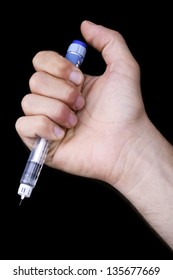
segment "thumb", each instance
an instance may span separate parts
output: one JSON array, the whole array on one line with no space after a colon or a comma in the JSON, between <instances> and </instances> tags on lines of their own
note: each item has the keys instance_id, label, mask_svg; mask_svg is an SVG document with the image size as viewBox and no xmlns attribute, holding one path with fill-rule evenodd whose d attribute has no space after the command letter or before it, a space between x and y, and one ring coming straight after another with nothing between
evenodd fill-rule
<instances>
[{"instance_id":1,"label":"thumb","mask_svg":"<svg viewBox=\"0 0 173 280\"><path fill-rule=\"evenodd\" d=\"M117 62L117 60L126 60L126 63L132 62L136 62L130 51L122 35L116 31L105 27L101 25L97 25L92 22L86 20L81 23L81 30L82 34L86 41L88 43L100 52L101 52L104 59L107 65Z\"/></svg>"}]
</instances>

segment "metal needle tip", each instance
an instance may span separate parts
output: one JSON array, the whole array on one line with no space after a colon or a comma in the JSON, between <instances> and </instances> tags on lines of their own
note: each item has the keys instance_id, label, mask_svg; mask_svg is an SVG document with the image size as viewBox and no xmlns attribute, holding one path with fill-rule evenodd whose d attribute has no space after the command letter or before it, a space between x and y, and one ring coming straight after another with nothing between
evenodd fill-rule
<instances>
[{"instance_id":1,"label":"metal needle tip","mask_svg":"<svg viewBox=\"0 0 173 280\"><path fill-rule=\"evenodd\" d=\"M19 203L19 207L20 206L23 200L22 198Z\"/></svg>"}]
</instances>

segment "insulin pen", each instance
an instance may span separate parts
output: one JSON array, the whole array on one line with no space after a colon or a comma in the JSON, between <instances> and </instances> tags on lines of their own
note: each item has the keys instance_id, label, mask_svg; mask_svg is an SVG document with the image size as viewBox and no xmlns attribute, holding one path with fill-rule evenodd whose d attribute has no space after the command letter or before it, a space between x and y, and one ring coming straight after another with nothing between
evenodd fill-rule
<instances>
[{"instance_id":1,"label":"insulin pen","mask_svg":"<svg viewBox=\"0 0 173 280\"><path fill-rule=\"evenodd\" d=\"M20 185L18 189L18 193L21 197L20 205L25 196L27 198L31 196L32 191L36 184L47 155L50 143L50 142L43 138L38 137L35 142L32 150L30 154L24 170L22 176L20 180ZM71 62L77 67L80 67L83 61L86 54L86 44L82 41L78 40L74 40L69 46L67 50L67 52L65 58Z\"/></svg>"}]
</instances>

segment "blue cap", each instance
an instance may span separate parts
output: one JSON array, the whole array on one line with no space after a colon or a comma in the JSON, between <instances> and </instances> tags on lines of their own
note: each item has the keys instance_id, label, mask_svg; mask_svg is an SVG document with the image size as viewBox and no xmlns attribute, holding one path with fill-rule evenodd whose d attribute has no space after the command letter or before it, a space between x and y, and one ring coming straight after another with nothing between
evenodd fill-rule
<instances>
[{"instance_id":1,"label":"blue cap","mask_svg":"<svg viewBox=\"0 0 173 280\"><path fill-rule=\"evenodd\" d=\"M85 57L86 53L87 45L82 41L78 40L74 40L70 45L68 48L67 52L65 57L75 65L78 67L81 65Z\"/></svg>"}]
</instances>

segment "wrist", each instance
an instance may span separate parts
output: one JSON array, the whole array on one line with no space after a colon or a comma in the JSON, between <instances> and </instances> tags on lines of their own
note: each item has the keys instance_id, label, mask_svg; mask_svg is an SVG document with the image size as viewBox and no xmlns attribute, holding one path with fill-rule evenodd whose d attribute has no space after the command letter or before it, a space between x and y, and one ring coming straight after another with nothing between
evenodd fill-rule
<instances>
[{"instance_id":1,"label":"wrist","mask_svg":"<svg viewBox=\"0 0 173 280\"><path fill-rule=\"evenodd\" d=\"M173 148L171 145L152 124L149 120L148 120L142 134L139 137L134 144L133 140L128 143L123 152L127 152L124 171L119 178L121 178L116 182L110 183L117 189L132 203L139 212L158 234L173 248L173 174Z\"/></svg>"},{"instance_id":2,"label":"wrist","mask_svg":"<svg viewBox=\"0 0 173 280\"><path fill-rule=\"evenodd\" d=\"M145 181L148 180L150 182L148 175L153 172L152 169L157 169L161 159L159 159L162 155L162 150L166 149L167 150L170 145L166 140L154 126L145 115L141 121L138 128L133 129L133 135L129 135L125 138L127 138L126 143L121 150L121 155L116 163L116 166L120 167L118 171L114 167L113 169L112 176L109 177L109 183L116 188L126 196L131 190L135 189ZM116 176L113 176L118 173L120 175ZM163 152L163 158L164 156L164 150Z\"/></svg>"}]
</instances>

